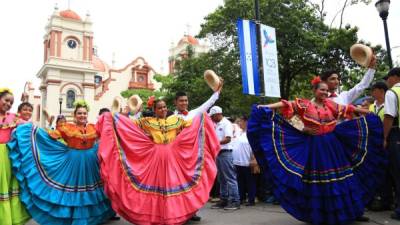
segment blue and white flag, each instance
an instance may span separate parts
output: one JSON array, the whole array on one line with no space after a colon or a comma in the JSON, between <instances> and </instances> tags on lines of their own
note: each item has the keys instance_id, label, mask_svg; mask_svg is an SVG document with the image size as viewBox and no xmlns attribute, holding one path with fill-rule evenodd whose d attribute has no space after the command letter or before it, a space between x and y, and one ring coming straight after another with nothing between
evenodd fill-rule
<instances>
[{"instance_id":1,"label":"blue and white flag","mask_svg":"<svg viewBox=\"0 0 400 225\"><path fill-rule=\"evenodd\" d=\"M274 97L280 98L280 87L278 65L278 56L276 38L275 28L266 25L260 24L260 32L261 40L260 40L262 55L263 74L264 84L264 90L265 96Z\"/></svg>"},{"instance_id":2,"label":"blue and white flag","mask_svg":"<svg viewBox=\"0 0 400 225\"><path fill-rule=\"evenodd\" d=\"M261 88L260 87L258 67L257 46L257 33L256 25L253 21L238 19L237 23L238 35L239 39L240 59L242 75L242 79L243 91L244 94L255 95L259 96Z\"/></svg>"}]
</instances>

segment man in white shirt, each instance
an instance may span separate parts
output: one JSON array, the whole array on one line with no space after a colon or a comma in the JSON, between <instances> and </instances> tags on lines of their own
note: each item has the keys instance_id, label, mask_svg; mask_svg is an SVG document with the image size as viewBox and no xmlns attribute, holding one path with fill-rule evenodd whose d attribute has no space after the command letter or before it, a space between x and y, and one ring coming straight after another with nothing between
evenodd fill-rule
<instances>
[{"instance_id":1,"label":"man in white shirt","mask_svg":"<svg viewBox=\"0 0 400 225\"><path fill-rule=\"evenodd\" d=\"M222 89L222 84L219 89L213 93L213 95L205 102L200 106L192 110L188 111L189 100L188 97L185 92L178 92L175 94L175 98L174 102L176 109L174 112L174 114L179 116L185 120L193 119L196 116L206 112L219 98L219 95Z\"/></svg>"},{"instance_id":2,"label":"man in white shirt","mask_svg":"<svg viewBox=\"0 0 400 225\"><path fill-rule=\"evenodd\" d=\"M391 181L391 175L388 169L386 173L382 183L378 188L377 192L373 200L370 204L369 209L376 211L383 211L390 210L391 206L393 202L393 185ZM378 81L371 86L370 90L371 96L375 99L374 103L369 106L369 111L379 116L383 123L384 117L384 110L385 94L388 89L387 84L383 81Z\"/></svg>"},{"instance_id":3,"label":"man in white shirt","mask_svg":"<svg viewBox=\"0 0 400 225\"><path fill-rule=\"evenodd\" d=\"M395 190L395 194L396 198L395 203L398 205L394 212L391 216L392 219L400 220L400 120L399 122L400 106L399 102L400 96L400 67L397 67L390 70L387 76L384 77L389 88L385 95L385 107L384 109L385 113L383 122L384 136L384 147L388 149L389 155L389 164L390 172L394 180L396 189Z\"/></svg>"},{"instance_id":4,"label":"man in white shirt","mask_svg":"<svg viewBox=\"0 0 400 225\"><path fill-rule=\"evenodd\" d=\"M175 95L174 104L176 108L174 112L174 114L180 117L185 120L189 120L192 119L198 115L204 113L219 99L219 95L222 88L222 84L219 89L215 92L213 94L207 101L200 106L195 109L188 111L189 100L187 95L186 93L181 91L176 93ZM189 220L196 221L200 221L201 217L197 215L195 215Z\"/></svg>"},{"instance_id":5,"label":"man in white shirt","mask_svg":"<svg viewBox=\"0 0 400 225\"><path fill-rule=\"evenodd\" d=\"M235 168L233 164L232 151L232 147L231 140L233 136L233 127L230 121L225 118L222 114L222 109L218 106L213 106L210 110L209 114L216 125L216 133L221 145L221 149L216 161L218 172L218 180L220 184L220 202L219 202L210 208L216 209L235 210L240 208L240 200L237 181Z\"/></svg>"},{"instance_id":6,"label":"man in white shirt","mask_svg":"<svg viewBox=\"0 0 400 225\"><path fill-rule=\"evenodd\" d=\"M333 101L339 104L344 105L351 104L355 100L362 94L365 89L369 87L374 78L376 61L376 57L374 55L368 67L368 69L361 81L351 89L347 91L343 91L339 94L336 93L338 87L340 83L340 77L338 72L333 70L326 71L321 74L321 80L327 83L329 91L329 95L328 97L333 99Z\"/></svg>"},{"instance_id":7,"label":"man in white shirt","mask_svg":"<svg viewBox=\"0 0 400 225\"><path fill-rule=\"evenodd\" d=\"M195 109L188 111L189 100L187 94L184 92L177 92L175 95L174 104L176 108L174 112L174 114L180 117L185 120L189 120L194 118L196 116L206 112L219 98L220 91L222 90L222 84L219 89L215 92L213 94L207 101L200 106ZM200 221L201 217L197 215L195 215L189 220L196 221Z\"/></svg>"},{"instance_id":8,"label":"man in white shirt","mask_svg":"<svg viewBox=\"0 0 400 225\"><path fill-rule=\"evenodd\" d=\"M246 206L251 206L255 205L256 185L256 178L254 174L256 167L259 168L255 159L250 145L248 141L246 132L247 128L247 117L243 116L238 120L239 127L242 129L242 132L237 132L236 138L233 142L233 149L232 153L233 157L233 163L236 167L238 187L241 202L243 203L246 199L246 193L247 195L247 201Z\"/></svg>"},{"instance_id":9,"label":"man in white shirt","mask_svg":"<svg viewBox=\"0 0 400 225\"><path fill-rule=\"evenodd\" d=\"M374 103L370 105L369 110L381 118L382 122L384 118L384 108L385 94L388 89L388 88L385 82L381 81L378 81L372 85L370 89L371 91L371 95L374 99Z\"/></svg>"}]
</instances>

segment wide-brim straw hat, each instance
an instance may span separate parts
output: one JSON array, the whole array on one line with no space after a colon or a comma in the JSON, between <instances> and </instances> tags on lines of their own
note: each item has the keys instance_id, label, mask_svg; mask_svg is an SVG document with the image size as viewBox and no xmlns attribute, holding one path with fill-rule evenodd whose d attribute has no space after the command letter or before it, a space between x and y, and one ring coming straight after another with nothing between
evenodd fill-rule
<instances>
[{"instance_id":1,"label":"wide-brim straw hat","mask_svg":"<svg viewBox=\"0 0 400 225\"><path fill-rule=\"evenodd\" d=\"M123 101L122 97L118 96L114 97L111 108L111 112L114 113L119 113L121 110Z\"/></svg>"},{"instance_id":2,"label":"wide-brim straw hat","mask_svg":"<svg viewBox=\"0 0 400 225\"><path fill-rule=\"evenodd\" d=\"M354 60L360 65L364 67L368 67L371 61L374 54L373 55L373 50L369 47L365 45L361 44L354 44L350 49L350 54L353 60Z\"/></svg>"},{"instance_id":3,"label":"wide-brim straw hat","mask_svg":"<svg viewBox=\"0 0 400 225\"><path fill-rule=\"evenodd\" d=\"M143 103L142 99L137 95L133 95L128 99L128 103L127 103L129 108L131 112L136 113L138 112Z\"/></svg>"},{"instance_id":4,"label":"wide-brim straw hat","mask_svg":"<svg viewBox=\"0 0 400 225\"><path fill-rule=\"evenodd\" d=\"M206 70L204 73L204 78L209 87L214 91L214 92L218 90L221 84L221 81L218 75L216 75L214 71L210 70Z\"/></svg>"}]
</instances>

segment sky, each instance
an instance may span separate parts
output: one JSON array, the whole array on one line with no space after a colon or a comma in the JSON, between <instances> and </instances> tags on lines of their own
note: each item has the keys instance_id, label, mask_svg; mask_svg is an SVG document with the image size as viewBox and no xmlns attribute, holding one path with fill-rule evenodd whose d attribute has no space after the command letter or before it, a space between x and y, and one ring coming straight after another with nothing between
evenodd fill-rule
<instances>
[{"instance_id":1,"label":"sky","mask_svg":"<svg viewBox=\"0 0 400 225\"><path fill-rule=\"evenodd\" d=\"M35 76L43 64L43 38L47 21L53 12L56 3L60 11L69 8L76 12L83 18L88 12L93 23L94 43L97 47L99 57L110 65L114 54L115 68L121 68L128 64L137 57L142 56L157 72L168 73L168 52L172 42L176 44L185 33L195 36L200 31L200 24L204 22L204 17L223 4L223 0L116 0L110 1L88 0L42 0L38 1L26 0L6 0L0 2L1 13L0 14L0 23L2 31L0 37L0 64L3 68L0 77L0 87L8 87L14 90L15 102L13 109L17 106L26 81L32 81L36 89L41 81ZM369 5L359 4L348 8L344 16L344 23L359 27L359 38L374 44L380 44L385 47L385 42L382 22L374 5L375 1ZM400 1L395 0L391 3L388 21L390 40L393 51L393 61L400 60L400 29L395 29L395 21L400 21ZM326 22L330 22L344 0L327 0L327 13ZM335 20L333 24L337 26L339 20ZM312 0L318 2L321 0Z\"/></svg>"}]
</instances>

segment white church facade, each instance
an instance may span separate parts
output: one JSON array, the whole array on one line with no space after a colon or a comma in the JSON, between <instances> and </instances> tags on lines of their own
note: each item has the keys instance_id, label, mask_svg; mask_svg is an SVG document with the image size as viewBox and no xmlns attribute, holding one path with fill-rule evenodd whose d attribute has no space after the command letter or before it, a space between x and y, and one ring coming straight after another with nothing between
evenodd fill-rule
<instances>
[{"instance_id":1,"label":"white church facade","mask_svg":"<svg viewBox=\"0 0 400 225\"><path fill-rule=\"evenodd\" d=\"M90 105L89 122L95 122L99 110L104 107L110 107L115 96L119 96L122 91L129 89L143 89L154 90L158 88L160 84L156 83L153 79L155 72L142 56L132 60L131 63L120 69L112 68L98 57L94 51L92 23L88 14L84 20L76 13L71 10L58 11L57 7L51 16L47 25L43 43L44 63L36 75L41 81L39 89L41 95L34 95L35 90L30 81L26 83L21 101L27 101L34 105L34 110L32 118L33 122L45 127L45 121L43 110L45 110L51 115L63 114L71 120L74 108L73 104L74 100L83 99Z\"/></svg>"}]
</instances>

